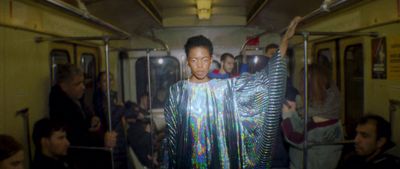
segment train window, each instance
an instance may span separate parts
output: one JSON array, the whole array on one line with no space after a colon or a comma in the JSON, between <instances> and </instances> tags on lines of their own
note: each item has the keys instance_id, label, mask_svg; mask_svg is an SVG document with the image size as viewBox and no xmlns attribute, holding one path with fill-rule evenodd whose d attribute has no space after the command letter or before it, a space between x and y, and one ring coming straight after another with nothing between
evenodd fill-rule
<instances>
[{"instance_id":1,"label":"train window","mask_svg":"<svg viewBox=\"0 0 400 169\"><path fill-rule=\"evenodd\" d=\"M70 63L70 58L69 54L67 50L55 49L54 49L50 52L51 68L51 85L54 85L56 82L56 72L58 65L66 64Z\"/></svg>"},{"instance_id":2,"label":"train window","mask_svg":"<svg viewBox=\"0 0 400 169\"><path fill-rule=\"evenodd\" d=\"M268 58L266 56L262 55L249 55L247 56L248 72L250 73L254 73L261 70L262 69L266 66L268 62ZM242 64L243 56L241 55L237 56L236 55L235 60L236 62L234 70L235 70L234 74L235 73L239 72L240 68L240 67L243 63Z\"/></svg>"},{"instance_id":3,"label":"train window","mask_svg":"<svg viewBox=\"0 0 400 169\"><path fill-rule=\"evenodd\" d=\"M322 65L325 67L327 67L329 69L329 73L330 79L333 79L335 77L332 77L333 73L333 56L332 52L333 53L330 48L326 48L318 50L317 55L317 56L316 60L317 64Z\"/></svg>"},{"instance_id":4,"label":"train window","mask_svg":"<svg viewBox=\"0 0 400 169\"><path fill-rule=\"evenodd\" d=\"M363 48L362 44L356 44L354 45L350 45L345 48L345 53L344 60L345 58L344 68L345 98L345 117L346 131L352 139L355 134L353 130L356 126L357 119L360 119L363 114L364 100L364 65Z\"/></svg>"},{"instance_id":5,"label":"train window","mask_svg":"<svg viewBox=\"0 0 400 169\"><path fill-rule=\"evenodd\" d=\"M151 73L150 77L151 79L152 103L152 108L163 108L164 102L167 96L169 87L173 84L180 80L180 70L179 61L175 58L171 56L164 57L150 57L150 64ZM148 91L147 86L148 86L147 67L147 61L146 57L140 57L136 62L136 76L137 82L136 80L137 85L136 85L138 100L142 95Z\"/></svg>"},{"instance_id":6,"label":"train window","mask_svg":"<svg viewBox=\"0 0 400 169\"><path fill-rule=\"evenodd\" d=\"M332 52L330 48L323 48L325 49L320 49L317 54L317 63L323 65L327 66L330 70L331 71L333 71L333 65L332 65L333 63Z\"/></svg>"},{"instance_id":7,"label":"train window","mask_svg":"<svg viewBox=\"0 0 400 169\"><path fill-rule=\"evenodd\" d=\"M93 54L89 53L83 53L80 58L81 58L81 67L84 72L85 80L85 84L94 87L94 80L96 77L96 62L95 57Z\"/></svg>"}]
</instances>

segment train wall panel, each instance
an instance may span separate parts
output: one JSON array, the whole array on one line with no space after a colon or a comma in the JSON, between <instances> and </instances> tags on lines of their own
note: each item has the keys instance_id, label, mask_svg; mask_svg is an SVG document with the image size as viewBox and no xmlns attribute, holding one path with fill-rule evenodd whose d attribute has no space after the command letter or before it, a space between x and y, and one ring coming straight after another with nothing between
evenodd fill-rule
<instances>
[{"instance_id":1,"label":"train wall panel","mask_svg":"<svg viewBox=\"0 0 400 169\"><path fill-rule=\"evenodd\" d=\"M5 86L4 88L5 79L2 77L5 77L5 70L4 66L5 54L4 50L5 46L5 41L0 38L0 121L5 118L3 116L5 115L4 110L5 94ZM5 123L1 122L0 123L0 133L3 133L5 130ZM0 27L0 37L4 37L5 35L4 29L1 29ZM1 9L1 5L0 7Z\"/></svg>"},{"instance_id":2,"label":"train wall panel","mask_svg":"<svg viewBox=\"0 0 400 169\"><path fill-rule=\"evenodd\" d=\"M65 13L60 12L55 9L45 6L34 1L16 0L2 0L2 9L0 13L2 17L0 17L0 24L15 27L21 28L43 33L61 36L97 36L108 35L112 33L105 30L76 17Z\"/></svg>"},{"instance_id":3,"label":"train wall panel","mask_svg":"<svg viewBox=\"0 0 400 169\"><path fill-rule=\"evenodd\" d=\"M30 119L31 123L47 115L48 110L47 109L49 86L49 68L48 49L45 44L36 44L32 38L38 34L29 32L7 28L0 28L4 34L2 37L1 42L5 44L2 53L3 66L2 79L4 80L2 88L3 92L2 98L4 104L1 111L3 116L0 120L4 127L1 132L4 133L10 134L22 141L24 135L23 120L21 116L16 116L15 111L25 108L29 108ZM32 130L32 125L30 127Z\"/></svg>"},{"instance_id":4,"label":"train wall panel","mask_svg":"<svg viewBox=\"0 0 400 169\"><path fill-rule=\"evenodd\" d=\"M23 108L29 108L30 118L30 132L33 125L38 119L48 116L48 97L50 89L50 69L49 56L51 49L51 42L46 41L37 44L34 39L40 36L49 37L49 35L66 36L101 36L109 33L102 28L96 27L92 24L75 17L58 11L29 0L0 0L0 86L0 133L11 135L21 142L25 144L24 126L22 117L15 116L15 112ZM116 74L117 52L112 52L110 68ZM101 51L101 62L104 62L104 51ZM102 64L101 70L105 70L105 64ZM91 43L98 44L103 44L101 41ZM119 44L126 44L125 42Z\"/></svg>"},{"instance_id":5,"label":"train wall panel","mask_svg":"<svg viewBox=\"0 0 400 169\"><path fill-rule=\"evenodd\" d=\"M345 31L357 30L361 28L372 26L398 20L400 16L397 1L393 0L372 0L355 6L350 7L346 10L343 10L331 13L326 16L311 22L305 28L310 31L332 31L336 32Z\"/></svg>"},{"instance_id":6,"label":"train wall panel","mask_svg":"<svg viewBox=\"0 0 400 169\"><path fill-rule=\"evenodd\" d=\"M388 76L386 79L373 79L371 73L372 75L372 67L371 42L368 38L365 43L366 47L364 51L366 59L365 67L367 71L365 74L365 79L366 79L365 83L367 88L365 88L365 98L366 102L365 106L366 112L370 112L374 113L381 114L386 118L389 119L389 100L400 100L400 93L395 91L397 90L396 86L400 86L400 80L392 80L393 77ZM387 43L386 47L387 49L396 43L400 45L399 41L395 42L390 40L392 39L400 37L398 30L400 30L400 23L394 23L390 24L366 30L367 31L374 31L379 32L380 37L386 37L386 41ZM387 65L389 64L387 61Z\"/></svg>"},{"instance_id":7,"label":"train wall panel","mask_svg":"<svg viewBox=\"0 0 400 169\"><path fill-rule=\"evenodd\" d=\"M399 21L400 17L399 1L391 0L372 0L370 1L365 1L362 3L344 10L329 14L325 17L319 18L304 26L302 29L310 31L331 31L336 32L347 31L378 32L380 37L385 37L387 45L386 46L387 51L400 44L400 25ZM374 78L372 76L373 67L372 52L372 47L371 42L373 38L365 36L360 38L359 42L363 44L364 70L364 113L372 113L381 115L388 120L391 120L392 124L398 124L400 116L400 79L392 75L388 74L387 78L382 79ZM393 134L394 141L398 144L400 144L400 133L395 131L400 127L396 126L393 126L394 129ZM318 39L319 37L313 37L310 46L317 42L324 42L330 39ZM299 71L303 67L297 58L296 59L296 70ZM303 56L302 49L296 49L296 57L301 57ZM340 53L341 62L340 69L343 69L343 63L344 54ZM353 37L336 37L341 42ZM386 59L387 67L390 64L397 64ZM398 104L393 106L393 99ZM390 55L386 52L386 56Z\"/></svg>"}]
</instances>

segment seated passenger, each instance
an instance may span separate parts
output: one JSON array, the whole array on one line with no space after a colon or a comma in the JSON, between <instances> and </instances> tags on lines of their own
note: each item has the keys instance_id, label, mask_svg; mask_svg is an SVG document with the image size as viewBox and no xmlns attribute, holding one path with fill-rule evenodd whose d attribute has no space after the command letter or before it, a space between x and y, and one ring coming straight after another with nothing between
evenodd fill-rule
<instances>
[{"instance_id":1,"label":"seated passenger","mask_svg":"<svg viewBox=\"0 0 400 169\"><path fill-rule=\"evenodd\" d=\"M35 145L36 149L35 155L33 163L33 169L68 169L73 168L65 160L70 143L67 139L65 130L64 126L60 123L56 123L56 122L46 118L44 118L35 123L32 136L33 136L33 141Z\"/></svg>"},{"instance_id":2,"label":"seated passenger","mask_svg":"<svg viewBox=\"0 0 400 169\"><path fill-rule=\"evenodd\" d=\"M318 65L313 64L309 66L309 75L307 79L310 85L309 94L309 109L308 114L309 120L308 124L303 124L303 113L299 113L296 110L296 103L291 101L283 105L282 116L283 116L282 127L283 133L290 145L289 151L290 163L290 169L298 169L303 168L304 125L308 125L308 154L307 169L335 169L339 161L342 149L341 145L332 144L343 140L343 134L341 129L341 125L339 121L340 100L339 91L329 78L327 70ZM301 79L301 85L305 79ZM305 92L299 92L302 94Z\"/></svg>"},{"instance_id":3,"label":"seated passenger","mask_svg":"<svg viewBox=\"0 0 400 169\"><path fill-rule=\"evenodd\" d=\"M342 169L400 169L400 158L393 155L389 153L389 150L395 147L395 145L391 140L391 125L386 120L379 116L375 115L366 115L360 119L358 123L356 128L355 147L354 151L344 156L344 160L339 168Z\"/></svg>"},{"instance_id":4,"label":"seated passenger","mask_svg":"<svg viewBox=\"0 0 400 169\"><path fill-rule=\"evenodd\" d=\"M15 140L15 139L10 136L2 134L0 134L0 169L23 169L24 167L23 163L24 159L24 156L23 149L22 145Z\"/></svg>"},{"instance_id":5,"label":"seated passenger","mask_svg":"<svg viewBox=\"0 0 400 169\"><path fill-rule=\"evenodd\" d=\"M148 120L146 120L143 113L138 111L127 111L125 115L125 117L128 127L127 131L127 135L128 141L132 149L135 153L139 160L142 164L148 167L150 167L154 164L158 164L154 162L158 159L153 158L155 157L152 153L152 138L150 124Z\"/></svg>"}]
</instances>

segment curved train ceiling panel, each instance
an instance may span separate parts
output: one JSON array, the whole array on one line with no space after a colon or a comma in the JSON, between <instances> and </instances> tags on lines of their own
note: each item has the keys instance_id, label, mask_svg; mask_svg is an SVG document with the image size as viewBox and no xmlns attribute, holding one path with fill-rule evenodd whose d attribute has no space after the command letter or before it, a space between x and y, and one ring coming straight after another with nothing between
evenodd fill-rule
<instances>
[{"instance_id":1,"label":"curved train ceiling panel","mask_svg":"<svg viewBox=\"0 0 400 169\"><path fill-rule=\"evenodd\" d=\"M87 9L91 14L100 18L124 30L133 34L138 34L149 33L149 30L162 28L179 27L196 27L225 26L240 26L253 27L267 30L273 32L277 32L281 30L286 26L290 19L297 15L304 16L319 8L324 1L323 0L79 0L84 3ZM199 9L198 1L210 1L210 19L199 19L199 11L204 11ZM339 1L356 2L361 0L325 0L327 2Z\"/></svg>"}]
</instances>

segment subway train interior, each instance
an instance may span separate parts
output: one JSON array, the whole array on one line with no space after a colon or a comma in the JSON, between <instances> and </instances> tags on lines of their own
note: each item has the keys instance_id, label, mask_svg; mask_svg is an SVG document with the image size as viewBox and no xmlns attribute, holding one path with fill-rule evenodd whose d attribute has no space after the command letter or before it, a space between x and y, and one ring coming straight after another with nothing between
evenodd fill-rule
<instances>
[{"instance_id":1,"label":"subway train interior","mask_svg":"<svg viewBox=\"0 0 400 169\"><path fill-rule=\"evenodd\" d=\"M332 81L339 91L340 105L338 119L344 135L343 140L333 143L321 143L343 145L343 153L354 148L354 139L358 120L366 114L377 114L390 123L392 130L392 140L395 144L400 145L400 0L215 0L0 0L0 134L10 135L23 145L24 155L24 168L31 168L36 149L32 137L34 124L39 120L50 116L49 97L52 86L58 82L57 69L64 65L71 64L83 71L85 92L80 101L85 104L86 116L96 116L98 107L94 104L96 89L100 86L101 80L98 76L100 72L108 72L105 77L108 88L106 94L106 118L104 131L114 131L121 125L115 146L124 149L123 154L116 155L117 148L109 148L87 145L69 145L69 151L96 152L106 152L110 156L104 157L109 163L106 168L165 168L164 149L166 123L164 113L164 104L168 97L169 89L176 82L190 78L191 70L188 65L184 46L188 38L198 35L203 35L212 41L214 49L210 71L221 68L222 64L220 58L223 53L231 53L235 58L233 72L238 73L246 55L250 75L261 69L260 65L266 65L265 49L268 44L274 43L279 44L291 20L296 16L304 17L297 27L294 37L289 41L287 57L288 78L299 91L307 84L301 83L307 75L303 65L323 64L330 73ZM124 112L117 118L112 119L111 101L126 107L133 104L143 108L145 118L150 127L151 164L144 164L130 145L142 138L130 138ZM400 157L400 150L396 146L392 153ZM89 158L84 160L96 163L101 159ZM121 160L120 156L124 156L125 160ZM306 152L303 157L307 158Z\"/></svg>"}]
</instances>

